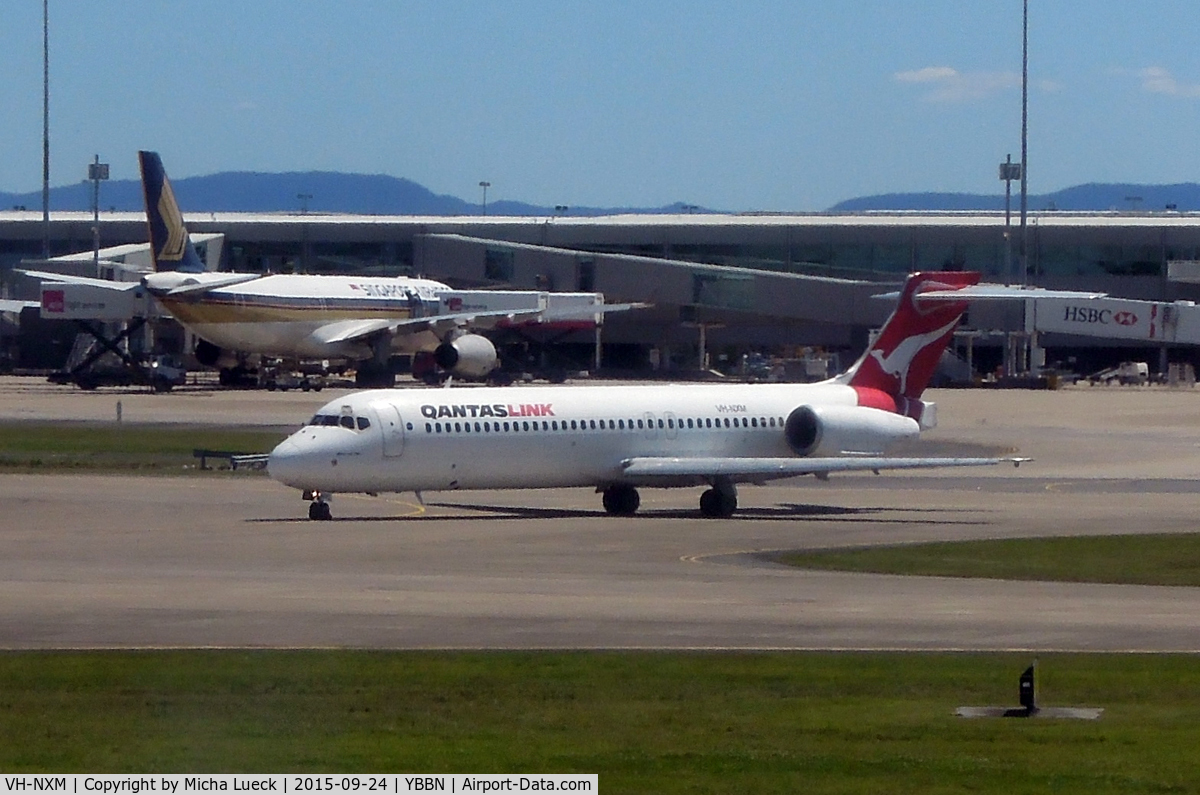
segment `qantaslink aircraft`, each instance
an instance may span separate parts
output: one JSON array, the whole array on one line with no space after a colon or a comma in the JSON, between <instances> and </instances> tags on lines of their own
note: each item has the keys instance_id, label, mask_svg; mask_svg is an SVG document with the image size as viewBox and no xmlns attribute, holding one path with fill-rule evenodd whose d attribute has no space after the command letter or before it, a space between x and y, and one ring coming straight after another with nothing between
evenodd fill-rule
<instances>
[{"instance_id":1,"label":"qantaslink aircraft","mask_svg":"<svg viewBox=\"0 0 1200 795\"><path fill-rule=\"evenodd\" d=\"M353 393L323 405L309 424L278 445L268 457L269 474L277 481L303 490L312 519L331 519L330 498L335 492L416 492L445 490L592 487L602 494L605 511L618 516L634 515L640 503L638 487L709 486L700 498L700 512L707 517L729 517L737 508L736 485L809 474L821 476L842 471L991 465L1020 458L887 458L885 448L935 425L935 405L920 399L970 299L1030 297L1030 290L978 284L979 273L931 272L909 275L895 309L873 344L847 372L817 384L658 385L376 390Z\"/></svg>"}]
</instances>

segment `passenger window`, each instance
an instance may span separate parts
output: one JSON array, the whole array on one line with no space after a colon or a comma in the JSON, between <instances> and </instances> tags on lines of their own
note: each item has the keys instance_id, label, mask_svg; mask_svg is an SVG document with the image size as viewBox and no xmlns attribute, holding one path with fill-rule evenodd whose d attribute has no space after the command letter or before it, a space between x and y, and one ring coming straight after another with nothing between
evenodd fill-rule
<instances>
[{"instance_id":1,"label":"passenger window","mask_svg":"<svg viewBox=\"0 0 1200 795\"><path fill-rule=\"evenodd\" d=\"M664 427L664 422L661 418L657 420L657 425L660 430Z\"/></svg>"},{"instance_id":2,"label":"passenger window","mask_svg":"<svg viewBox=\"0 0 1200 795\"><path fill-rule=\"evenodd\" d=\"M523 429L524 431L528 431L530 430L530 426L528 421L525 421L521 424L523 425Z\"/></svg>"},{"instance_id":3,"label":"passenger window","mask_svg":"<svg viewBox=\"0 0 1200 795\"><path fill-rule=\"evenodd\" d=\"M639 419L637 422L637 425L638 429L644 429L644 421Z\"/></svg>"},{"instance_id":4,"label":"passenger window","mask_svg":"<svg viewBox=\"0 0 1200 795\"><path fill-rule=\"evenodd\" d=\"M622 419L618 421L618 427L621 431L625 429L625 421Z\"/></svg>"},{"instance_id":5,"label":"passenger window","mask_svg":"<svg viewBox=\"0 0 1200 795\"><path fill-rule=\"evenodd\" d=\"M437 433L441 433L442 431L442 425L440 422L435 424L435 432Z\"/></svg>"},{"instance_id":6,"label":"passenger window","mask_svg":"<svg viewBox=\"0 0 1200 795\"><path fill-rule=\"evenodd\" d=\"M480 423L476 422L475 425L475 430L477 433L480 432Z\"/></svg>"},{"instance_id":7,"label":"passenger window","mask_svg":"<svg viewBox=\"0 0 1200 795\"><path fill-rule=\"evenodd\" d=\"M724 427L729 429L730 425L730 419L728 418L724 418Z\"/></svg>"},{"instance_id":8,"label":"passenger window","mask_svg":"<svg viewBox=\"0 0 1200 795\"><path fill-rule=\"evenodd\" d=\"M432 424L428 423L427 422L425 426L426 430L426 433L431 433L433 429L432 428Z\"/></svg>"},{"instance_id":9,"label":"passenger window","mask_svg":"<svg viewBox=\"0 0 1200 795\"><path fill-rule=\"evenodd\" d=\"M506 422L503 423L503 430L506 432L510 430L510 423L506 421ZM514 425L515 427L515 422Z\"/></svg>"},{"instance_id":10,"label":"passenger window","mask_svg":"<svg viewBox=\"0 0 1200 795\"><path fill-rule=\"evenodd\" d=\"M672 429L675 427L674 424L674 420L672 419L668 419L667 422L667 426Z\"/></svg>"}]
</instances>

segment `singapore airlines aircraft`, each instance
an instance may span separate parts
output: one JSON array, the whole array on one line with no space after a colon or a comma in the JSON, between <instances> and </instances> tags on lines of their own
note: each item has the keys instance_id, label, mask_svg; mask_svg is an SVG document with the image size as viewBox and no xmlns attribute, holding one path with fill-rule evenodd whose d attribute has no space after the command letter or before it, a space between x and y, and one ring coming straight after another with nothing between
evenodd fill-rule
<instances>
[{"instance_id":1,"label":"singapore airlines aircraft","mask_svg":"<svg viewBox=\"0 0 1200 795\"><path fill-rule=\"evenodd\" d=\"M533 488L587 486L603 494L604 510L613 515L634 515L639 505L638 487L710 486L700 498L700 512L707 517L729 517L737 508L736 484L811 474L822 476L839 471L987 465L1024 459L972 458L896 458L883 455L889 444L914 437L936 423L935 406L920 399L970 297L989 297L977 273L940 272L911 274L900 294L898 305L874 343L846 373L818 384L598 386L523 388L373 390L351 394L325 404L308 425L278 445L268 458L272 478L303 491L313 519L331 519L330 499L333 492L385 492Z\"/></svg>"},{"instance_id":2,"label":"singapore airlines aircraft","mask_svg":"<svg viewBox=\"0 0 1200 795\"><path fill-rule=\"evenodd\" d=\"M392 353L432 352L438 365L454 376L484 377L497 365L496 349L488 338L468 331L509 325L548 323L593 326L600 314L640 307L645 304L605 304L598 293L549 293L537 291L457 291L440 282L421 278L207 272L190 241L180 210L158 153L139 151L139 157L155 272L144 277L144 286L180 322L200 339L195 352L202 364L221 367L231 377L246 354L295 359L329 359L357 361L359 386L391 386L393 378L385 363ZM78 279L45 272L28 272L45 280L70 281Z\"/></svg>"}]
</instances>

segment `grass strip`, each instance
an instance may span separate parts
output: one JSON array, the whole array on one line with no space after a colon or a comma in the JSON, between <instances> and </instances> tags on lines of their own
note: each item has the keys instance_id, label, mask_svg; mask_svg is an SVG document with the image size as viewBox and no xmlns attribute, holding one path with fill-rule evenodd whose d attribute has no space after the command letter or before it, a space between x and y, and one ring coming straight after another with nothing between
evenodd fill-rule
<instances>
[{"instance_id":1,"label":"grass strip","mask_svg":"<svg viewBox=\"0 0 1200 795\"><path fill-rule=\"evenodd\" d=\"M0 472L127 472L141 474L183 474L199 472L199 461L192 455L195 448L247 453L268 452L286 435L282 431L254 428L98 423L32 423L16 422L0 425ZM208 466L227 465L225 461L211 460Z\"/></svg>"},{"instance_id":2,"label":"grass strip","mask_svg":"<svg viewBox=\"0 0 1200 795\"><path fill-rule=\"evenodd\" d=\"M1188 533L1013 539L912 544L899 546L790 552L776 557L782 563L804 568L913 575L1177 586L1200 586L1200 534Z\"/></svg>"},{"instance_id":3,"label":"grass strip","mask_svg":"<svg viewBox=\"0 0 1200 795\"><path fill-rule=\"evenodd\" d=\"M1101 706L1106 710L1101 721L965 720L951 714L959 706L1015 703L1015 678L1030 658L1005 654L209 651L12 652L0 654L0 770L17 772L596 772L606 793L643 792L1137 793L1200 792L1200 763L1195 754L1195 728L1200 722L1200 667L1191 656L1044 655L1039 663L1041 701L1047 705Z\"/></svg>"}]
</instances>

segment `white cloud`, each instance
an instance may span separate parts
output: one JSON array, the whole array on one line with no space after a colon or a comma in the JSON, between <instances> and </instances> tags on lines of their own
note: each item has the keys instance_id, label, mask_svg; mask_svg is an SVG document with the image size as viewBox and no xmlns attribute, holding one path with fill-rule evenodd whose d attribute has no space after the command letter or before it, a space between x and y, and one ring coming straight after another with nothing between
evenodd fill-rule
<instances>
[{"instance_id":1,"label":"white cloud","mask_svg":"<svg viewBox=\"0 0 1200 795\"><path fill-rule=\"evenodd\" d=\"M923 101L941 103L966 102L985 98L1020 85L1020 75L1012 72L972 72L962 73L951 67L945 66L935 66L895 73L893 77L897 82L928 85L931 90L921 97Z\"/></svg>"},{"instance_id":2,"label":"white cloud","mask_svg":"<svg viewBox=\"0 0 1200 795\"><path fill-rule=\"evenodd\" d=\"M894 77L897 81L919 83L953 80L959 76L957 71L951 67L927 67L920 69L895 73Z\"/></svg>"},{"instance_id":3,"label":"white cloud","mask_svg":"<svg viewBox=\"0 0 1200 795\"><path fill-rule=\"evenodd\" d=\"M1142 80L1142 89L1146 92L1186 98L1200 98L1200 84L1183 84L1176 80L1167 69L1158 66L1145 68L1135 71L1136 76Z\"/></svg>"}]
</instances>

